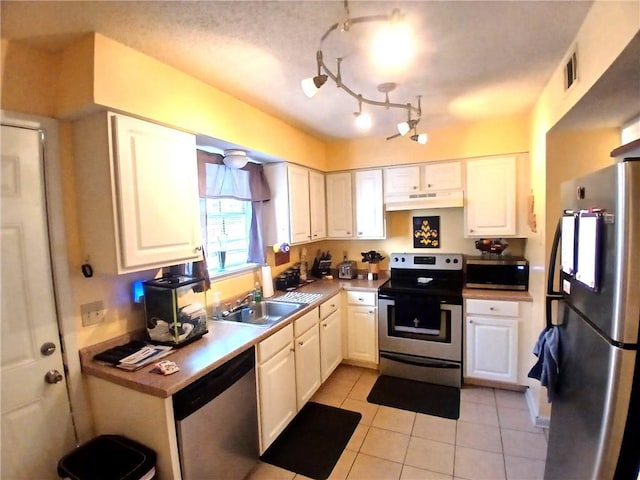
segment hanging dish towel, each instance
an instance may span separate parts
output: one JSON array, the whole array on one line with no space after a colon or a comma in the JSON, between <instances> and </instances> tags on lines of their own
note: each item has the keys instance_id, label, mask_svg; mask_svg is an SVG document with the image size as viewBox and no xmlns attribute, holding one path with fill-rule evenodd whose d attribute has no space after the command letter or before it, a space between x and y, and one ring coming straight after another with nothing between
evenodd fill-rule
<instances>
[{"instance_id":1,"label":"hanging dish towel","mask_svg":"<svg viewBox=\"0 0 640 480\"><path fill-rule=\"evenodd\" d=\"M560 365L560 338L559 329L554 326L546 329L541 333L534 347L533 353L539 358L528 374L528 377L538 379L547 389L547 398L549 403L551 403L556 393L556 386Z\"/></svg>"}]
</instances>

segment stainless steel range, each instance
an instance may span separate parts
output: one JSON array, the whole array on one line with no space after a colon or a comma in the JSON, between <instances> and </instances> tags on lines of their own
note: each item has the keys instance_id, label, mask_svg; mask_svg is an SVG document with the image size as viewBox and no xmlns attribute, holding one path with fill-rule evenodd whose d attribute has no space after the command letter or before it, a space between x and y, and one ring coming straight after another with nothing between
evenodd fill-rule
<instances>
[{"instance_id":1,"label":"stainless steel range","mask_svg":"<svg viewBox=\"0 0 640 480\"><path fill-rule=\"evenodd\" d=\"M460 388L462 379L462 317L463 257L459 254L437 254L395 253L390 255L390 280L380 287L378 293L378 332L381 374Z\"/></svg>"}]
</instances>

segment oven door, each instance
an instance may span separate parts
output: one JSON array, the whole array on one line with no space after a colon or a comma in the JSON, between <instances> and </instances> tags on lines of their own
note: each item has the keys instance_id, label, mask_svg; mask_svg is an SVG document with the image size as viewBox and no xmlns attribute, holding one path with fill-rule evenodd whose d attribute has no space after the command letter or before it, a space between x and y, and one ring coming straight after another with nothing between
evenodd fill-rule
<instances>
[{"instance_id":1,"label":"oven door","mask_svg":"<svg viewBox=\"0 0 640 480\"><path fill-rule=\"evenodd\" d=\"M391 296L379 296L378 334L380 351L462 362L462 305L440 303L439 296L413 296L405 294L398 294Z\"/></svg>"}]
</instances>

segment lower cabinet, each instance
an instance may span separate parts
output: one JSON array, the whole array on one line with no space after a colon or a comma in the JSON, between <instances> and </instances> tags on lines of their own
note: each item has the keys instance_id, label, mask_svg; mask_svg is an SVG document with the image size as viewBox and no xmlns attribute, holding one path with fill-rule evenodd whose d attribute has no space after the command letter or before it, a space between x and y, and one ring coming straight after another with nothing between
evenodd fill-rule
<instances>
[{"instance_id":1,"label":"lower cabinet","mask_svg":"<svg viewBox=\"0 0 640 480\"><path fill-rule=\"evenodd\" d=\"M373 292L347 291L347 359L372 364L378 364L377 325L377 294Z\"/></svg>"},{"instance_id":2,"label":"lower cabinet","mask_svg":"<svg viewBox=\"0 0 640 480\"><path fill-rule=\"evenodd\" d=\"M318 309L316 308L301 317L294 322L295 344L295 358L296 398L297 410L300 410L321 385L320 354L320 339L318 321Z\"/></svg>"},{"instance_id":3,"label":"lower cabinet","mask_svg":"<svg viewBox=\"0 0 640 480\"><path fill-rule=\"evenodd\" d=\"M467 299L466 304L466 348L465 373L466 377L511 383L518 383L518 349L519 337L518 333L520 320L519 313L519 302Z\"/></svg>"},{"instance_id":4,"label":"lower cabinet","mask_svg":"<svg viewBox=\"0 0 640 480\"><path fill-rule=\"evenodd\" d=\"M321 381L324 382L341 362L343 358L342 349L342 314L341 301L342 293L340 293L325 302L320 307L320 352L321 374Z\"/></svg>"},{"instance_id":5,"label":"lower cabinet","mask_svg":"<svg viewBox=\"0 0 640 480\"><path fill-rule=\"evenodd\" d=\"M297 411L296 394L295 362L293 325L289 325L258 344L256 351L257 361L257 377L260 441L260 452L263 453L294 417Z\"/></svg>"}]
</instances>

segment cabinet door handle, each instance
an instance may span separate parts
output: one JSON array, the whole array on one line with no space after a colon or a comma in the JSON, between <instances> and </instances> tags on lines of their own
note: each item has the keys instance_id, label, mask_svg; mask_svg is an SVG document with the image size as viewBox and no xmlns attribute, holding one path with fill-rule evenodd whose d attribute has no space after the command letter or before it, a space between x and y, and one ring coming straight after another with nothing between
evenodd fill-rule
<instances>
[{"instance_id":1,"label":"cabinet door handle","mask_svg":"<svg viewBox=\"0 0 640 480\"><path fill-rule=\"evenodd\" d=\"M328 324L324 323L322 324L325 329L327 326L327 325Z\"/></svg>"},{"instance_id":2,"label":"cabinet door handle","mask_svg":"<svg viewBox=\"0 0 640 480\"><path fill-rule=\"evenodd\" d=\"M473 323L473 320L469 320L468 323L471 324Z\"/></svg>"},{"instance_id":3,"label":"cabinet door handle","mask_svg":"<svg viewBox=\"0 0 640 480\"><path fill-rule=\"evenodd\" d=\"M303 346L304 342L302 341L300 341L298 342L299 346Z\"/></svg>"},{"instance_id":4,"label":"cabinet door handle","mask_svg":"<svg viewBox=\"0 0 640 480\"><path fill-rule=\"evenodd\" d=\"M494 311L496 309L493 307L489 307L490 312L491 311Z\"/></svg>"},{"instance_id":5,"label":"cabinet door handle","mask_svg":"<svg viewBox=\"0 0 640 480\"><path fill-rule=\"evenodd\" d=\"M374 313L371 309L368 313L373 314Z\"/></svg>"},{"instance_id":6,"label":"cabinet door handle","mask_svg":"<svg viewBox=\"0 0 640 480\"><path fill-rule=\"evenodd\" d=\"M201 252L203 248L201 247L203 246L198 246L194 248L194 252L199 253L197 252Z\"/></svg>"}]
</instances>

